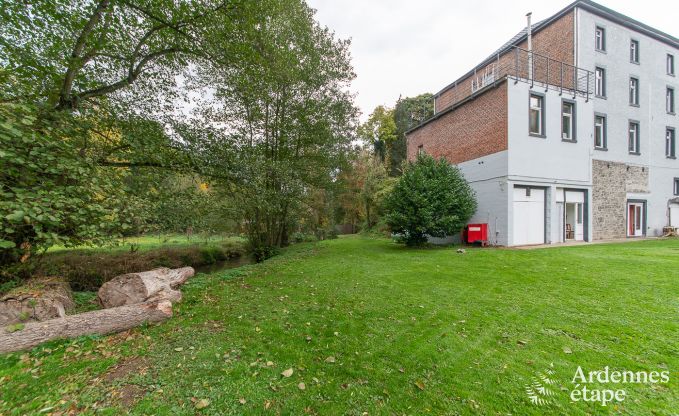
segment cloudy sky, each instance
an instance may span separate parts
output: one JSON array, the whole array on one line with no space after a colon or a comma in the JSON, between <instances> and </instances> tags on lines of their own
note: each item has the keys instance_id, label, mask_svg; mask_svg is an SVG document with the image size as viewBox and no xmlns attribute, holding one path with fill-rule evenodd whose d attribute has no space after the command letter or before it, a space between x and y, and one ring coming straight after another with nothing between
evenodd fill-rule
<instances>
[{"instance_id":1,"label":"cloudy sky","mask_svg":"<svg viewBox=\"0 0 679 416\"><path fill-rule=\"evenodd\" d=\"M379 104L393 105L399 95L410 96L426 92L434 93L466 72L490 54L525 26L525 14L531 10L534 22L547 18L569 4L572 0L477 0L470 2L443 0L306 0L317 12L317 20L334 30L339 37L352 39L353 63L357 77L353 84L353 90L358 93L357 103L363 112L363 119ZM679 38L679 7L677 1L647 0L600 0L601 4Z\"/></svg>"}]
</instances>

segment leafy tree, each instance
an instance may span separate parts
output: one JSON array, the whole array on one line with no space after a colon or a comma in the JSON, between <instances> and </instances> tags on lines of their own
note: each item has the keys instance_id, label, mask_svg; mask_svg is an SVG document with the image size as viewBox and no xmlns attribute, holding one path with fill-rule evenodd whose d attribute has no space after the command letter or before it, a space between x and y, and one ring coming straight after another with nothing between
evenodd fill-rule
<instances>
[{"instance_id":1,"label":"leafy tree","mask_svg":"<svg viewBox=\"0 0 679 416\"><path fill-rule=\"evenodd\" d=\"M438 237L445 237L459 232L476 210L477 205L474 192L466 181L457 167L451 165L443 159L437 160L427 155L420 155L415 162L409 163L385 202L386 220L394 233L401 234L406 245L413 246L424 244L429 236Z\"/></svg>"},{"instance_id":2,"label":"leafy tree","mask_svg":"<svg viewBox=\"0 0 679 416\"><path fill-rule=\"evenodd\" d=\"M399 98L394 108L393 115L396 128L396 138L391 148L389 172L390 176L400 176L403 163L407 157L407 151L406 132L416 126L433 116L434 111L433 100L433 95L429 93L425 93L415 97Z\"/></svg>"},{"instance_id":3,"label":"leafy tree","mask_svg":"<svg viewBox=\"0 0 679 416\"><path fill-rule=\"evenodd\" d=\"M127 219L111 201L110 196L118 196L117 178L113 175L105 175L87 154L81 156L77 141L72 138L82 136L68 121L62 122L61 117L47 121L39 117L36 109L26 105L3 102L0 106L0 164L0 182L2 195L0 205L0 266L20 260L25 261L36 251L54 244L74 245L89 241L95 241L103 235L123 230L128 226Z\"/></svg>"},{"instance_id":4,"label":"leafy tree","mask_svg":"<svg viewBox=\"0 0 679 416\"><path fill-rule=\"evenodd\" d=\"M375 154L379 156L382 162L389 164L389 160L393 143L397 140L397 130L394 118L394 110L380 105L374 109L367 121L359 126L359 137L367 144L372 144Z\"/></svg>"},{"instance_id":5,"label":"leafy tree","mask_svg":"<svg viewBox=\"0 0 679 416\"><path fill-rule=\"evenodd\" d=\"M234 197L236 206L240 207L251 245L264 256L271 252L270 248L286 245L296 224L305 211L305 205L316 189L329 187L349 148L355 126L356 109L346 87L354 76L350 63L347 41L336 40L328 29L320 27L313 19L313 11L303 0L263 0L256 5L269 13L256 16L252 30L243 33L253 47L237 52L246 55L259 64L232 69L199 70L204 85L214 85L218 110L211 102L201 109L203 116L214 120L225 126L220 136L235 143L239 180L237 184L223 183ZM231 52L215 50L216 56Z\"/></svg>"}]
</instances>

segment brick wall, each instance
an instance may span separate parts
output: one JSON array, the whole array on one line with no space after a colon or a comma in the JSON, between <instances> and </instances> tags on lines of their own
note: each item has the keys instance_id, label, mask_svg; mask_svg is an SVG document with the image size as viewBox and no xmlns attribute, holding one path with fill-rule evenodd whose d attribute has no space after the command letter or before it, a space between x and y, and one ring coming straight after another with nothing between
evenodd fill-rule
<instances>
[{"instance_id":1,"label":"brick wall","mask_svg":"<svg viewBox=\"0 0 679 416\"><path fill-rule=\"evenodd\" d=\"M507 85L503 82L496 87L489 89L478 96L412 132L407 136L408 150L408 159L412 160L417 157L418 148L421 144L426 153L436 158L443 157L450 162L455 164L502 151L507 149Z\"/></svg>"},{"instance_id":2,"label":"brick wall","mask_svg":"<svg viewBox=\"0 0 679 416\"><path fill-rule=\"evenodd\" d=\"M552 59L572 65L575 63L574 40L574 10L570 12L533 34L533 51L537 54L544 55ZM472 81L474 77L470 76L460 81L454 86L445 91L435 98L437 112L441 111L471 94ZM484 68L477 71L477 76L481 76L489 66L495 65L500 68L507 68L514 67L516 58L513 52L500 56L499 61L494 61ZM535 78L540 77L541 72L546 74L545 61L535 58ZM550 83L558 83L557 72L550 69ZM566 71L564 78L564 83L572 82L572 73ZM527 40L518 45L522 49L527 49ZM522 68L519 72L525 72L526 68Z\"/></svg>"},{"instance_id":3,"label":"brick wall","mask_svg":"<svg viewBox=\"0 0 679 416\"><path fill-rule=\"evenodd\" d=\"M621 238L626 237L626 216L627 192L642 193L648 192L649 169L646 167L632 166L621 163L593 160L592 165L593 184L592 201L593 218L592 223L594 240Z\"/></svg>"}]
</instances>

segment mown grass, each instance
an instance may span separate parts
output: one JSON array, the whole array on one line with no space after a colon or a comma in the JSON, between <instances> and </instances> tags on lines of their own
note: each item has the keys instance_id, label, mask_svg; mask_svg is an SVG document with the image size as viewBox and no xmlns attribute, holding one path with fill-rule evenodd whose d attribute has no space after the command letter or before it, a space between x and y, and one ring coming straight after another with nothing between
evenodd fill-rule
<instances>
[{"instance_id":1,"label":"mown grass","mask_svg":"<svg viewBox=\"0 0 679 416\"><path fill-rule=\"evenodd\" d=\"M383 414L586 415L591 414L674 415L679 407L679 299L678 295L679 241L672 240L531 250L471 249L461 255L450 249L409 250L385 240L354 237L290 247L283 255L260 264L194 278L183 289L185 300L175 308L175 317L166 323L115 336L54 342L23 354L16 353L0 357L0 414L21 414L72 410L89 414L117 414L126 411L136 414ZM577 366L587 371L605 368L671 372L669 384L596 385L592 388L625 388L628 399L615 405L572 403L567 395ZM553 396L542 406L531 405L524 388L547 368L554 370ZM285 369L294 369L290 378L280 376Z\"/></svg>"}]
</instances>

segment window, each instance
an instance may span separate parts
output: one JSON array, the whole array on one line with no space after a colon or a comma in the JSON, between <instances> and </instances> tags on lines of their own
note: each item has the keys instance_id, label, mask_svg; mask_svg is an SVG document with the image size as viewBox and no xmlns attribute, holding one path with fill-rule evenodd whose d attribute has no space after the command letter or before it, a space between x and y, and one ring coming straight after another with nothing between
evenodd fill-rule
<instances>
[{"instance_id":1,"label":"window","mask_svg":"<svg viewBox=\"0 0 679 416\"><path fill-rule=\"evenodd\" d=\"M596 27L595 32L595 49L601 51L605 51L605 29L601 27Z\"/></svg>"},{"instance_id":2,"label":"window","mask_svg":"<svg viewBox=\"0 0 679 416\"><path fill-rule=\"evenodd\" d=\"M679 178L674 178L674 195L679 195Z\"/></svg>"},{"instance_id":3,"label":"window","mask_svg":"<svg viewBox=\"0 0 679 416\"><path fill-rule=\"evenodd\" d=\"M628 145L629 153L634 154L640 154L639 126L639 122L629 122L629 138Z\"/></svg>"},{"instance_id":4,"label":"window","mask_svg":"<svg viewBox=\"0 0 679 416\"><path fill-rule=\"evenodd\" d=\"M636 78L632 77L631 79L630 77L629 88L629 101L630 105L637 106L639 105L639 80Z\"/></svg>"},{"instance_id":5,"label":"window","mask_svg":"<svg viewBox=\"0 0 679 416\"><path fill-rule=\"evenodd\" d=\"M671 54L667 54L666 62L666 66L667 74L670 75L675 75L674 64L674 56Z\"/></svg>"},{"instance_id":6,"label":"window","mask_svg":"<svg viewBox=\"0 0 679 416\"><path fill-rule=\"evenodd\" d=\"M675 113L674 96L674 89L670 87L667 87L666 92L666 109L667 113L673 114Z\"/></svg>"},{"instance_id":7,"label":"window","mask_svg":"<svg viewBox=\"0 0 679 416\"><path fill-rule=\"evenodd\" d=\"M606 97L605 84L605 69L597 67L595 70L595 95L599 97Z\"/></svg>"},{"instance_id":8,"label":"window","mask_svg":"<svg viewBox=\"0 0 679 416\"><path fill-rule=\"evenodd\" d=\"M544 97L536 94L530 94L529 132L532 135L544 136L545 129L544 128Z\"/></svg>"},{"instance_id":9,"label":"window","mask_svg":"<svg viewBox=\"0 0 679 416\"><path fill-rule=\"evenodd\" d=\"M562 104L562 140L575 141L575 102L563 101Z\"/></svg>"},{"instance_id":10,"label":"window","mask_svg":"<svg viewBox=\"0 0 679 416\"><path fill-rule=\"evenodd\" d=\"M639 42L636 40L631 40L630 45L630 62L635 63L639 63Z\"/></svg>"},{"instance_id":11,"label":"window","mask_svg":"<svg viewBox=\"0 0 679 416\"><path fill-rule=\"evenodd\" d=\"M584 224L583 223L583 205L582 203L578 203L577 205L576 203L577 211L577 218L576 220L578 225Z\"/></svg>"},{"instance_id":12,"label":"window","mask_svg":"<svg viewBox=\"0 0 679 416\"><path fill-rule=\"evenodd\" d=\"M595 124L594 131L595 129L594 137L595 141L594 145L596 149L606 149L607 145L606 132L606 117L602 115L595 115Z\"/></svg>"},{"instance_id":13,"label":"window","mask_svg":"<svg viewBox=\"0 0 679 416\"><path fill-rule=\"evenodd\" d=\"M417 154L419 156L423 155L424 153L423 145L419 145L418 147Z\"/></svg>"},{"instance_id":14,"label":"window","mask_svg":"<svg viewBox=\"0 0 679 416\"><path fill-rule=\"evenodd\" d=\"M666 132L666 138L665 142L666 152L666 158L675 158L676 152L676 137L674 128L667 127Z\"/></svg>"}]
</instances>

